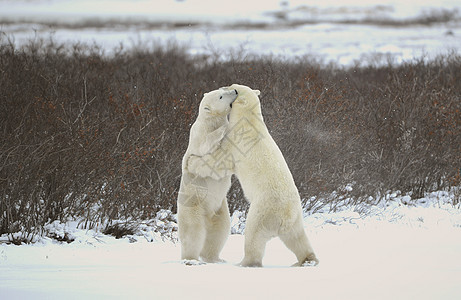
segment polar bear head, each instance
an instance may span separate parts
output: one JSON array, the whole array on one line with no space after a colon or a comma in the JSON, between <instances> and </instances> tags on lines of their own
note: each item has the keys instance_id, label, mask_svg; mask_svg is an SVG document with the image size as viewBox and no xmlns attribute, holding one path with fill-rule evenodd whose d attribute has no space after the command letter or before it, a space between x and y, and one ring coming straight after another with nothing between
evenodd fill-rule
<instances>
[{"instance_id":1,"label":"polar bear head","mask_svg":"<svg viewBox=\"0 0 461 300\"><path fill-rule=\"evenodd\" d=\"M224 88L220 88L220 89L205 93L203 98L200 104L199 111L199 117L206 118L206 119L213 118L227 117L227 116L231 110L231 106L237 97L237 90L233 89Z\"/></svg>"},{"instance_id":2,"label":"polar bear head","mask_svg":"<svg viewBox=\"0 0 461 300\"><path fill-rule=\"evenodd\" d=\"M260 98L259 100L260 90L254 90L247 86L236 84L234 84L229 87L223 88L230 91L235 90L238 94L237 98L234 102L232 108L233 114L246 113L251 112L257 115L261 115Z\"/></svg>"}]
</instances>

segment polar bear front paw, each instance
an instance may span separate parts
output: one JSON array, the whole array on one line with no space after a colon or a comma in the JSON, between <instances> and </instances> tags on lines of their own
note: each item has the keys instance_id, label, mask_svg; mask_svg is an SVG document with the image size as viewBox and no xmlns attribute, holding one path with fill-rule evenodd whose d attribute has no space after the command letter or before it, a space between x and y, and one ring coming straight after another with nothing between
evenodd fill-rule
<instances>
[{"instance_id":1,"label":"polar bear front paw","mask_svg":"<svg viewBox=\"0 0 461 300\"><path fill-rule=\"evenodd\" d=\"M223 172L216 167L216 162L212 160L206 160L205 157L210 157L210 155L206 155L202 157L191 154L189 157L187 163L187 171L192 174L195 174L203 178L209 177L215 180L220 180L229 174L227 172Z\"/></svg>"},{"instance_id":2,"label":"polar bear front paw","mask_svg":"<svg viewBox=\"0 0 461 300\"><path fill-rule=\"evenodd\" d=\"M186 168L189 173L197 175L201 177L207 177L208 173L210 173L208 165L204 163L204 161L202 157L193 154L188 157L187 161Z\"/></svg>"}]
</instances>

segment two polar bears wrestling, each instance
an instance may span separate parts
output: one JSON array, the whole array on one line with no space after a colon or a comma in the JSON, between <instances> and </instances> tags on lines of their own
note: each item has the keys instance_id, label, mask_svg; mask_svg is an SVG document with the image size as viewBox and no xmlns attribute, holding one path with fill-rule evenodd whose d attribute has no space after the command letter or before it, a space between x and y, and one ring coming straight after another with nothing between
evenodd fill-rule
<instances>
[{"instance_id":1,"label":"two polar bears wrestling","mask_svg":"<svg viewBox=\"0 0 461 300\"><path fill-rule=\"evenodd\" d=\"M181 258L187 262L202 260L206 262L221 262L219 255L229 234L230 220L226 196L231 184L231 175L235 174L241 185L246 198L250 203L245 230L244 258L239 265L249 267L261 267L266 244L272 238L278 236L297 257L297 266L317 265L318 261L304 230L301 204L299 194L290 171L281 152L269 133L262 116L258 91L242 85L235 84L206 94L201 102L198 117L191 129L189 145L183 159L181 184L178 199L178 218L179 236L181 243Z\"/></svg>"}]
</instances>

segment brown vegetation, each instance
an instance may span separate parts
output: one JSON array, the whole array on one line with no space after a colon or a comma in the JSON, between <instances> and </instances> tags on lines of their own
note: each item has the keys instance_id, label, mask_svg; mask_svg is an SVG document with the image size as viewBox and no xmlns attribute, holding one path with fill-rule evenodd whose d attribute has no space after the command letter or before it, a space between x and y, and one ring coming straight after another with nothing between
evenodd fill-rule
<instances>
[{"instance_id":1,"label":"brown vegetation","mask_svg":"<svg viewBox=\"0 0 461 300\"><path fill-rule=\"evenodd\" d=\"M190 126L195 120L199 103L204 92L234 83L241 83L260 90L264 118L271 133L281 149L293 174L306 208L314 211L328 204L332 208L345 199L357 203L374 199L387 190L397 190L419 196L429 191L460 185L461 143L461 57L454 55L428 62L421 60L394 66L341 69L336 67L323 67L306 59L287 61L270 58L233 59L229 61L206 61L191 57L178 47L120 51L111 56L103 55L101 49L79 45L67 46L41 41L33 42L27 47L19 49L12 43L0 42L0 234L13 232L40 233L42 225L54 220L81 219L83 226L90 227L118 219L142 220L152 218L161 208L174 210L181 173L181 160L187 146ZM231 210L247 207L236 180L229 194Z\"/></svg>"}]
</instances>

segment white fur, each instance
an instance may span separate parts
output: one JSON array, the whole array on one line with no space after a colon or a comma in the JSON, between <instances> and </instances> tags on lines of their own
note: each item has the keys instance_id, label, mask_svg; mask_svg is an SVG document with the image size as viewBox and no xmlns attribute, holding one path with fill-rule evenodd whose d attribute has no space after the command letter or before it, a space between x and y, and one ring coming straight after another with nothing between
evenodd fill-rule
<instances>
[{"instance_id":1,"label":"white fur","mask_svg":"<svg viewBox=\"0 0 461 300\"><path fill-rule=\"evenodd\" d=\"M226 196L231 184L231 175L225 176L215 179L208 177L204 178L188 172L185 166L190 155L202 155L215 149L225 134L228 127L228 121L227 116L230 111L230 105L236 98L236 91L227 91L221 89L205 94L201 102L197 119L191 128L188 148L183 158L181 183L177 201L178 209L178 218L179 236L181 243L181 258L187 262L198 261L200 257L206 262L221 262L219 255L229 234L230 226L230 219Z\"/></svg>"},{"instance_id":2,"label":"white fur","mask_svg":"<svg viewBox=\"0 0 461 300\"><path fill-rule=\"evenodd\" d=\"M262 117L258 91L245 86L233 84L229 89L238 91L238 97L233 104L229 119L229 130L218 148L213 152L201 157L191 156L188 162L188 168L201 176L208 176L215 179L227 176L229 172L234 172L239 180L247 199L250 203L245 231L245 256L241 263L242 266L261 266L267 241L276 236L280 237L285 244L297 257L299 266L309 262L316 265L318 261L304 231L300 197L289 169L281 152L269 133ZM227 157L226 163L218 160L223 157ZM213 165L213 170L208 169Z\"/></svg>"}]
</instances>

